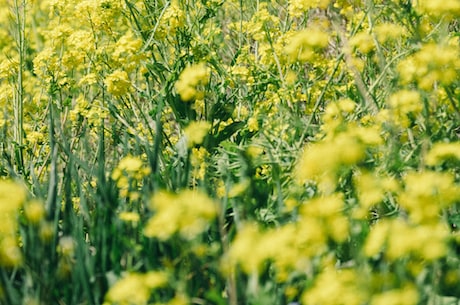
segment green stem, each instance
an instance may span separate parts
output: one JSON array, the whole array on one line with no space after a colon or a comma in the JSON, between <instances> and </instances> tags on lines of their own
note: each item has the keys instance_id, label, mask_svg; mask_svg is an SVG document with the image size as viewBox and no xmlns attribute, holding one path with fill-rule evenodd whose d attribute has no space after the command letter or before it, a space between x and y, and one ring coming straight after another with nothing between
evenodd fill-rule
<instances>
[{"instance_id":1,"label":"green stem","mask_svg":"<svg viewBox=\"0 0 460 305\"><path fill-rule=\"evenodd\" d=\"M17 35L16 40L19 59L17 75L17 85L14 98L14 138L16 146L15 149L15 154L17 165L17 170L19 174L24 173L23 144L24 133L23 124L23 104L24 98L23 75L25 48L25 5L26 7L25 0L23 0L20 4L18 0L15 0L14 7L16 22Z\"/></svg>"}]
</instances>

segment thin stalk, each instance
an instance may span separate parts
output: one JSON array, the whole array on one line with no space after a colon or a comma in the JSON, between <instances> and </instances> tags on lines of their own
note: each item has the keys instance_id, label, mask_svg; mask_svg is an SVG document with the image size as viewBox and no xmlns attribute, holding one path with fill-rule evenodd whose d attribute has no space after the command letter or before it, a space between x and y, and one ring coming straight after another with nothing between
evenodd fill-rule
<instances>
[{"instance_id":1,"label":"thin stalk","mask_svg":"<svg viewBox=\"0 0 460 305\"><path fill-rule=\"evenodd\" d=\"M24 133L23 124L23 119L24 115L23 110L24 93L23 80L25 49L25 6L26 8L25 0L20 1L16 0L14 2L14 10L16 26L16 39L19 64L18 62L17 81L14 99L14 140L16 145L15 150L15 154L17 165L17 170L19 174L24 173L23 144Z\"/></svg>"}]
</instances>

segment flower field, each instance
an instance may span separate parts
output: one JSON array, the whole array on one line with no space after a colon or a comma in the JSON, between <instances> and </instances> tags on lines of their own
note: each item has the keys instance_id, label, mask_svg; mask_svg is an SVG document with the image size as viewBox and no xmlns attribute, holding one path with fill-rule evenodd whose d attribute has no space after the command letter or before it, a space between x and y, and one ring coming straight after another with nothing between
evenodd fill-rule
<instances>
[{"instance_id":1,"label":"flower field","mask_svg":"<svg viewBox=\"0 0 460 305\"><path fill-rule=\"evenodd\" d=\"M0 305L241 305L375 305L460 304L460 0L143 0L0 0Z\"/></svg>"}]
</instances>

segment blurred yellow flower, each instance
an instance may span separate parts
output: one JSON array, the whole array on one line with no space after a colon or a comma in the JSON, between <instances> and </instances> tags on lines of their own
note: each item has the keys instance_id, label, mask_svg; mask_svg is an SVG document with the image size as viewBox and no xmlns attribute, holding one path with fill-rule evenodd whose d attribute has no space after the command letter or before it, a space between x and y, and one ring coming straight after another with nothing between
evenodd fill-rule
<instances>
[{"instance_id":1,"label":"blurred yellow flower","mask_svg":"<svg viewBox=\"0 0 460 305\"><path fill-rule=\"evenodd\" d=\"M295 33L291 38L285 48L284 51L288 58L289 62L297 62L295 61L305 62L313 60L315 57L316 52L325 48L326 48L329 42L329 35L325 32L315 28L309 28Z\"/></svg>"},{"instance_id":2,"label":"blurred yellow flower","mask_svg":"<svg viewBox=\"0 0 460 305\"><path fill-rule=\"evenodd\" d=\"M117 70L106 76L104 82L107 88L107 91L115 96L121 96L127 93L131 87L131 85L129 77L126 71L121 70Z\"/></svg>"},{"instance_id":3,"label":"blurred yellow flower","mask_svg":"<svg viewBox=\"0 0 460 305\"><path fill-rule=\"evenodd\" d=\"M181 73L179 77L175 84L175 88L184 102L191 101L197 99L202 99L205 93L199 87L204 86L209 82L210 70L205 63L200 63L198 64L192 65L185 68Z\"/></svg>"},{"instance_id":4,"label":"blurred yellow flower","mask_svg":"<svg viewBox=\"0 0 460 305\"><path fill-rule=\"evenodd\" d=\"M444 143L440 142L433 145L433 146L427 154L425 158L426 164L430 166L438 165L447 160L460 160L460 142L448 143Z\"/></svg>"},{"instance_id":5,"label":"blurred yellow flower","mask_svg":"<svg viewBox=\"0 0 460 305\"><path fill-rule=\"evenodd\" d=\"M139 214L134 212L121 212L119 215L119 219L126 222L130 222L135 223L139 222L140 218Z\"/></svg>"},{"instance_id":6,"label":"blurred yellow flower","mask_svg":"<svg viewBox=\"0 0 460 305\"><path fill-rule=\"evenodd\" d=\"M211 127L210 123L206 121L193 121L184 129L184 133L187 140L187 145L189 148L193 147L198 144L202 144L203 141L205 137L208 133Z\"/></svg>"},{"instance_id":7,"label":"blurred yellow flower","mask_svg":"<svg viewBox=\"0 0 460 305\"><path fill-rule=\"evenodd\" d=\"M150 271L150 272L144 274L136 273L130 273L126 275L112 286L107 293L105 297L105 304L130 305L145 305L147 304L153 289L164 287L168 283L168 278L165 272Z\"/></svg>"},{"instance_id":8,"label":"blurred yellow flower","mask_svg":"<svg viewBox=\"0 0 460 305\"><path fill-rule=\"evenodd\" d=\"M202 192L194 190L183 190L177 194L161 191L156 193L153 197L150 203L150 208L156 212L149 220L144 230L144 234L149 237L155 237L162 240L169 239L173 234L178 233L182 237L186 239L192 239L205 230L208 226L210 221L214 219L217 213L217 204Z\"/></svg>"},{"instance_id":9,"label":"blurred yellow flower","mask_svg":"<svg viewBox=\"0 0 460 305\"><path fill-rule=\"evenodd\" d=\"M409 305L414 305L418 304L419 298L418 292L416 288L412 285L406 284L405 286L399 289L394 289L382 292L378 294L372 296L372 299L370 305L402 305L400 304Z\"/></svg>"}]
</instances>

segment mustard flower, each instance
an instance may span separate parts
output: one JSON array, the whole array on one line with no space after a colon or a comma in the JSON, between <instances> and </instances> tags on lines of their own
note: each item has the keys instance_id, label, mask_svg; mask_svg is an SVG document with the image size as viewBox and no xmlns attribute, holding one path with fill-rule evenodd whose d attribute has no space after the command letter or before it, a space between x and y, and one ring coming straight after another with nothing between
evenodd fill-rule
<instances>
[{"instance_id":1,"label":"mustard flower","mask_svg":"<svg viewBox=\"0 0 460 305\"><path fill-rule=\"evenodd\" d=\"M111 287L105 296L105 300L104 304L110 305L114 304L121 305L145 305L147 304L153 290L159 288L163 287L167 284L168 280L166 273L159 271L151 271L145 274L137 273L129 273L125 275Z\"/></svg>"},{"instance_id":2,"label":"mustard flower","mask_svg":"<svg viewBox=\"0 0 460 305\"><path fill-rule=\"evenodd\" d=\"M414 54L403 60L398 64L397 69L399 73L401 83L406 84L414 82L418 84L421 89L430 91L437 82L443 85L449 85L458 79L458 77L460 70L460 63L458 59L460 56L460 50L455 46L429 43L422 46L420 50Z\"/></svg>"},{"instance_id":3,"label":"mustard flower","mask_svg":"<svg viewBox=\"0 0 460 305\"><path fill-rule=\"evenodd\" d=\"M366 32L359 32L349 39L349 43L350 47L359 51L364 54L368 54L369 53L375 49L375 46L372 35Z\"/></svg>"},{"instance_id":4,"label":"mustard flower","mask_svg":"<svg viewBox=\"0 0 460 305\"><path fill-rule=\"evenodd\" d=\"M31 200L25 205L24 212L25 215L27 220L32 224L37 224L41 222L44 218L46 212L45 209L43 202L42 202L38 200Z\"/></svg>"},{"instance_id":5,"label":"mustard flower","mask_svg":"<svg viewBox=\"0 0 460 305\"><path fill-rule=\"evenodd\" d=\"M354 270L349 269L341 270L336 270L332 268L326 268L316 279L313 287L305 292L302 296L302 304L309 304L334 305L338 304L355 305L363 304L367 301L368 297L364 284L363 278Z\"/></svg>"},{"instance_id":6,"label":"mustard flower","mask_svg":"<svg viewBox=\"0 0 460 305\"><path fill-rule=\"evenodd\" d=\"M448 229L443 225L439 223L424 225L412 225L401 219L391 219L389 220L381 220L372 228L367 238L363 249L364 254L371 257L381 252L384 253L385 257L392 261L405 257L412 256L426 260L434 260L442 257L447 254L447 243L449 236Z\"/></svg>"},{"instance_id":7,"label":"mustard flower","mask_svg":"<svg viewBox=\"0 0 460 305\"><path fill-rule=\"evenodd\" d=\"M182 100L186 102L194 100L203 98L204 92L200 90L199 86L205 86L209 81L210 71L203 62L199 64L192 65L185 68L181 73L178 80L175 84L175 88L179 94Z\"/></svg>"},{"instance_id":8,"label":"mustard flower","mask_svg":"<svg viewBox=\"0 0 460 305\"><path fill-rule=\"evenodd\" d=\"M289 4L288 9L291 16L295 17L299 17L310 9L315 8L319 8L323 9L327 8L331 1L332 0L289 0Z\"/></svg>"},{"instance_id":9,"label":"mustard flower","mask_svg":"<svg viewBox=\"0 0 460 305\"><path fill-rule=\"evenodd\" d=\"M402 288L393 289L386 291L373 295L370 305L398 305L402 304L407 305L414 305L419 304L419 295L417 289L413 285L409 284L405 284Z\"/></svg>"},{"instance_id":10,"label":"mustard flower","mask_svg":"<svg viewBox=\"0 0 460 305\"><path fill-rule=\"evenodd\" d=\"M439 215L442 209L448 207L457 201L460 196L460 187L455 183L453 174L429 171L422 172L409 172L404 178L405 187L403 191L398 193L398 200L401 206L408 211L410 219L415 223L437 223L439 220Z\"/></svg>"},{"instance_id":11,"label":"mustard flower","mask_svg":"<svg viewBox=\"0 0 460 305\"><path fill-rule=\"evenodd\" d=\"M394 123L401 126L406 127L410 126L410 122L409 115L417 116L422 113L423 108L423 104L421 96L419 92L414 90L400 90L390 95L388 99L388 104L390 107L390 112L392 119Z\"/></svg>"},{"instance_id":12,"label":"mustard flower","mask_svg":"<svg viewBox=\"0 0 460 305\"><path fill-rule=\"evenodd\" d=\"M382 23L375 26L374 31L376 35L378 42L382 44L401 38L406 34L404 27L401 26L393 23Z\"/></svg>"},{"instance_id":13,"label":"mustard flower","mask_svg":"<svg viewBox=\"0 0 460 305\"><path fill-rule=\"evenodd\" d=\"M210 123L205 121L192 121L184 130L185 136L187 140L187 144L189 148L194 147L195 145L203 143L203 141L205 137L208 133L211 127Z\"/></svg>"},{"instance_id":14,"label":"mustard flower","mask_svg":"<svg viewBox=\"0 0 460 305\"><path fill-rule=\"evenodd\" d=\"M329 35L325 32L315 28L311 28L302 30L294 34L285 48L284 51L287 56L289 61L292 62L298 61L303 62L312 61L315 57L315 53L319 50L323 49L328 46L329 40Z\"/></svg>"},{"instance_id":15,"label":"mustard flower","mask_svg":"<svg viewBox=\"0 0 460 305\"><path fill-rule=\"evenodd\" d=\"M452 18L460 16L460 1L458 0L441 1L437 0L418 0L416 6L415 6L418 11L425 14L428 14L435 17L445 17Z\"/></svg>"},{"instance_id":16,"label":"mustard flower","mask_svg":"<svg viewBox=\"0 0 460 305\"><path fill-rule=\"evenodd\" d=\"M426 164L431 166L438 165L447 160L460 160L460 142L449 143L445 143L439 142L441 143L435 143L427 154L425 158Z\"/></svg>"},{"instance_id":17,"label":"mustard flower","mask_svg":"<svg viewBox=\"0 0 460 305\"><path fill-rule=\"evenodd\" d=\"M150 208L155 211L155 215L150 218L144 230L144 234L149 237L155 237L164 240L169 239L173 234L178 233L182 237L186 239L192 239L206 229L211 221L214 219L217 213L217 204L206 195L198 191L190 190L184 190L179 193L175 194L163 191L157 192L152 198L150 204Z\"/></svg>"},{"instance_id":18,"label":"mustard flower","mask_svg":"<svg viewBox=\"0 0 460 305\"><path fill-rule=\"evenodd\" d=\"M106 76L104 82L107 88L107 91L115 96L121 96L129 92L131 85L129 77L126 71L121 70L117 70Z\"/></svg>"}]
</instances>

